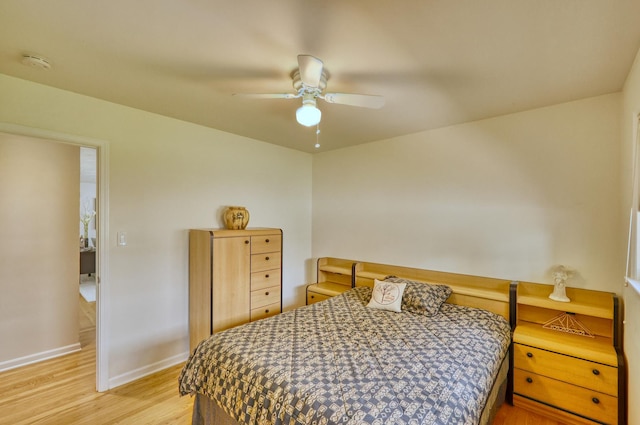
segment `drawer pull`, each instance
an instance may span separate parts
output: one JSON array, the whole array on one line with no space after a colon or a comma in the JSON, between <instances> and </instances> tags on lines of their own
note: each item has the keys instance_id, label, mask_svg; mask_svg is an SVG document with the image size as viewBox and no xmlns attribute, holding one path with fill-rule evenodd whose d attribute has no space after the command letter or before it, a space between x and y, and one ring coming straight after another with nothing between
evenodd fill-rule
<instances>
[{"instance_id":1,"label":"drawer pull","mask_svg":"<svg viewBox=\"0 0 640 425\"><path fill-rule=\"evenodd\" d=\"M271 258L267 256L268 257L265 257L266 262L267 261Z\"/></svg>"},{"instance_id":2,"label":"drawer pull","mask_svg":"<svg viewBox=\"0 0 640 425\"><path fill-rule=\"evenodd\" d=\"M249 244L251 242L249 240L245 240L245 244Z\"/></svg>"},{"instance_id":3,"label":"drawer pull","mask_svg":"<svg viewBox=\"0 0 640 425\"><path fill-rule=\"evenodd\" d=\"M313 299L316 297L313 295L311 295L310 298Z\"/></svg>"},{"instance_id":4,"label":"drawer pull","mask_svg":"<svg viewBox=\"0 0 640 425\"><path fill-rule=\"evenodd\" d=\"M265 278L269 278L269 274L267 274L266 273Z\"/></svg>"},{"instance_id":5,"label":"drawer pull","mask_svg":"<svg viewBox=\"0 0 640 425\"><path fill-rule=\"evenodd\" d=\"M269 294L269 292L265 292L265 296L268 296Z\"/></svg>"},{"instance_id":6,"label":"drawer pull","mask_svg":"<svg viewBox=\"0 0 640 425\"><path fill-rule=\"evenodd\" d=\"M599 370L597 369L593 369L592 373L597 376L598 375L600 374Z\"/></svg>"},{"instance_id":7,"label":"drawer pull","mask_svg":"<svg viewBox=\"0 0 640 425\"><path fill-rule=\"evenodd\" d=\"M593 403L595 404L599 404L600 402L600 401L597 397L593 397L592 400Z\"/></svg>"},{"instance_id":8,"label":"drawer pull","mask_svg":"<svg viewBox=\"0 0 640 425\"><path fill-rule=\"evenodd\" d=\"M526 354L528 358L532 358L533 356L534 355L530 352L526 352L528 353Z\"/></svg>"},{"instance_id":9,"label":"drawer pull","mask_svg":"<svg viewBox=\"0 0 640 425\"><path fill-rule=\"evenodd\" d=\"M267 309L266 308L265 313L269 313L269 309Z\"/></svg>"},{"instance_id":10,"label":"drawer pull","mask_svg":"<svg viewBox=\"0 0 640 425\"><path fill-rule=\"evenodd\" d=\"M534 380L530 377L527 377L526 380L528 383L532 383L533 381Z\"/></svg>"},{"instance_id":11,"label":"drawer pull","mask_svg":"<svg viewBox=\"0 0 640 425\"><path fill-rule=\"evenodd\" d=\"M267 239L266 238L265 243L269 243L270 241L271 240Z\"/></svg>"}]
</instances>

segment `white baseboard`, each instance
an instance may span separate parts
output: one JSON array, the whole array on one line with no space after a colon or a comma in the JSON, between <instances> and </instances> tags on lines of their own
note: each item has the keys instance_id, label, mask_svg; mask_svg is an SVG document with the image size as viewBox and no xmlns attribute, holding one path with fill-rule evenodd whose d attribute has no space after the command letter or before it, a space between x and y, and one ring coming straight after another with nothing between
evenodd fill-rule
<instances>
[{"instance_id":1,"label":"white baseboard","mask_svg":"<svg viewBox=\"0 0 640 425\"><path fill-rule=\"evenodd\" d=\"M58 357L75 352L80 351L81 347L80 342L70 345L22 357L6 361L0 362L0 372L20 367Z\"/></svg>"},{"instance_id":2,"label":"white baseboard","mask_svg":"<svg viewBox=\"0 0 640 425\"><path fill-rule=\"evenodd\" d=\"M142 378L180 363L185 362L188 358L190 352L185 352L180 354L160 361L125 373L111 378L109 378L109 389L117 387Z\"/></svg>"}]
</instances>

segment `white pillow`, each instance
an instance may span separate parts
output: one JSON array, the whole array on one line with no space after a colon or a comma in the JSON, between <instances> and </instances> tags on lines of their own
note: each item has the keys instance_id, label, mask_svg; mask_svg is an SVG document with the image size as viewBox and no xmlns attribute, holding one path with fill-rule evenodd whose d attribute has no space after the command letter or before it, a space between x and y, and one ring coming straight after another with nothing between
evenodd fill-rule
<instances>
[{"instance_id":1,"label":"white pillow","mask_svg":"<svg viewBox=\"0 0 640 425\"><path fill-rule=\"evenodd\" d=\"M371 299L367 306L372 308L397 312L401 312L401 306L403 293L407 283L398 283L386 281L380 281L375 278Z\"/></svg>"}]
</instances>

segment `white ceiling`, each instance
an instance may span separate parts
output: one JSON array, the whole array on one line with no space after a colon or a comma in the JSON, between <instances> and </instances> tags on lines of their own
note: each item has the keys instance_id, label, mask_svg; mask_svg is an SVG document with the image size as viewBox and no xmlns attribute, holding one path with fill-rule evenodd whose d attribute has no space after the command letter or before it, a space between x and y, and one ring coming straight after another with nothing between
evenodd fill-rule
<instances>
[{"instance_id":1,"label":"white ceiling","mask_svg":"<svg viewBox=\"0 0 640 425\"><path fill-rule=\"evenodd\" d=\"M598 95L620 91L640 45L640 0L405 0L397 3L389 0L271 0L0 0L0 72L9 75L312 153L316 132L295 122L295 111L302 102L298 99L259 100L234 97L233 93L272 93L293 92L290 75L297 66L297 54L309 54L322 58L329 73L328 91L384 95L387 103L380 111L318 102L323 114L320 137L322 151ZM53 67L47 71L20 64L24 53L45 56Z\"/></svg>"}]
</instances>

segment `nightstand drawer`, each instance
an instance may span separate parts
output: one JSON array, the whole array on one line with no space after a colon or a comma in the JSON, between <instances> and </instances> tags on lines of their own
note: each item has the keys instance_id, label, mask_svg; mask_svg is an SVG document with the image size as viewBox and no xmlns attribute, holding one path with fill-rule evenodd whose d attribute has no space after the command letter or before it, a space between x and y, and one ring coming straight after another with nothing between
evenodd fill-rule
<instances>
[{"instance_id":1,"label":"nightstand drawer","mask_svg":"<svg viewBox=\"0 0 640 425\"><path fill-rule=\"evenodd\" d=\"M514 373L514 393L553 406L608 424L617 424L618 417L617 406L618 402L617 398L585 388L580 387L515 368Z\"/></svg>"},{"instance_id":2,"label":"nightstand drawer","mask_svg":"<svg viewBox=\"0 0 640 425\"><path fill-rule=\"evenodd\" d=\"M316 292L308 291L307 295L307 299L306 301L307 305L308 305L322 301L326 300L332 297L328 295L322 294Z\"/></svg>"},{"instance_id":3,"label":"nightstand drawer","mask_svg":"<svg viewBox=\"0 0 640 425\"><path fill-rule=\"evenodd\" d=\"M279 286L281 281L281 269L272 269L274 270L269 270L257 272L251 274L251 291L263 289L274 286Z\"/></svg>"},{"instance_id":4,"label":"nightstand drawer","mask_svg":"<svg viewBox=\"0 0 640 425\"><path fill-rule=\"evenodd\" d=\"M281 266L281 252L272 252L274 253L269 253L251 254L251 272L254 273L260 271L268 270L273 269L279 269Z\"/></svg>"},{"instance_id":5,"label":"nightstand drawer","mask_svg":"<svg viewBox=\"0 0 640 425\"><path fill-rule=\"evenodd\" d=\"M251 308L252 310L256 308L280 302L281 290L282 289L278 286L274 287L271 287L260 290L255 291L251 291Z\"/></svg>"},{"instance_id":6,"label":"nightstand drawer","mask_svg":"<svg viewBox=\"0 0 640 425\"><path fill-rule=\"evenodd\" d=\"M618 389L618 372L617 368L563 355L515 343L514 348L514 367L555 379L611 395L616 398Z\"/></svg>"},{"instance_id":7,"label":"nightstand drawer","mask_svg":"<svg viewBox=\"0 0 640 425\"><path fill-rule=\"evenodd\" d=\"M255 321L279 314L281 310L280 302L275 303L264 306L257 308L251 309L250 320Z\"/></svg>"},{"instance_id":8,"label":"nightstand drawer","mask_svg":"<svg viewBox=\"0 0 640 425\"><path fill-rule=\"evenodd\" d=\"M306 289L307 293L307 305L326 300L327 299L339 295L348 290L351 289L351 285L343 284L332 282L318 282L320 283L309 284Z\"/></svg>"},{"instance_id":9,"label":"nightstand drawer","mask_svg":"<svg viewBox=\"0 0 640 425\"><path fill-rule=\"evenodd\" d=\"M253 236L251 238L251 254L263 253L272 252L277 252L281 251L282 242L281 235L275 235Z\"/></svg>"}]
</instances>

